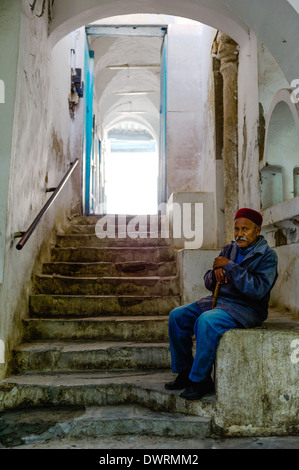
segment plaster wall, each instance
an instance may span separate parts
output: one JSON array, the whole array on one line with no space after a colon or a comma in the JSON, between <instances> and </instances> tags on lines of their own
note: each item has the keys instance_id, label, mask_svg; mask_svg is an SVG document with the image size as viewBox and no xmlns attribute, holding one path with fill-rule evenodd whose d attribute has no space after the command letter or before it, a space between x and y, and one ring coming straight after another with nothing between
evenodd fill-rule
<instances>
[{"instance_id":1,"label":"plaster wall","mask_svg":"<svg viewBox=\"0 0 299 470\"><path fill-rule=\"evenodd\" d=\"M214 193L210 192L192 191L194 192L181 192L173 193L168 201L167 211L170 222L170 236L172 240L172 244L175 249L183 249L181 248L196 250L200 249L204 250L217 248L218 244L215 198Z\"/></svg>"},{"instance_id":2,"label":"plaster wall","mask_svg":"<svg viewBox=\"0 0 299 470\"><path fill-rule=\"evenodd\" d=\"M257 51L257 39L254 33L250 31L247 44L240 48L239 55L239 64L238 85L239 89L238 98L238 125L239 129L238 134L239 159L238 163L239 181L239 207L250 207L259 211L260 206L259 185L259 163L258 130L259 109L258 106L258 74Z\"/></svg>"},{"instance_id":3,"label":"plaster wall","mask_svg":"<svg viewBox=\"0 0 299 470\"><path fill-rule=\"evenodd\" d=\"M167 95L167 187L168 197L175 192L215 191L215 167L214 163L215 155L213 133L213 111L211 99L210 79L211 67L211 57L210 52L216 31L200 24L196 25L188 25L170 24L168 30Z\"/></svg>"},{"instance_id":4,"label":"plaster wall","mask_svg":"<svg viewBox=\"0 0 299 470\"><path fill-rule=\"evenodd\" d=\"M82 134L82 124L79 111L73 122L70 117L68 99L70 88L70 70L68 56L70 43L68 39L64 39L52 52L48 46L47 25L47 17L37 18L31 11L28 2L23 2L20 18L20 44L17 71L17 80L14 110L13 132L11 154L7 153L7 157L10 161L10 178L6 177L9 181L8 196L8 208L6 217L1 216L1 224L6 223L5 252L5 261L3 282L0 286L0 338L5 344L5 363L0 365L0 377L4 377L11 349L22 340L22 321L28 310L28 298L32 285L32 273L41 253L41 258L49 256L47 252L40 251L44 241L51 241L54 228L59 229L72 209L78 210L78 198L75 193L78 182L78 174L73 177L63 189L22 251L17 250L13 234L27 229L51 195L46 192L46 188L57 186L66 172L70 163L81 154L80 143L78 136ZM11 79L16 75L16 71L11 70Z\"/></svg>"},{"instance_id":5,"label":"plaster wall","mask_svg":"<svg viewBox=\"0 0 299 470\"><path fill-rule=\"evenodd\" d=\"M259 97L259 102L261 103L265 120L266 120L273 98L278 90L282 88L288 88L289 86L288 82L278 64L264 44L258 41L257 47L258 59L258 75Z\"/></svg>"},{"instance_id":6,"label":"plaster wall","mask_svg":"<svg viewBox=\"0 0 299 470\"><path fill-rule=\"evenodd\" d=\"M0 283L3 279L5 243L6 223L7 203L8 185L10 170L10 159L12 140L12 132L16 85L20 22L21 2L12 2L8 0L2 0L0 7L0 78L4 86L5 95L0 103Z\"/></svg>"},{"instance_id":7,"label":"plaster wall","mask_svg":"<svg viewBox=\"0 0 299 470\"><path fill-rule=\"evenodd\" d=\"M293 7L296 12L299 13L299 0L287 0L289 4Z\"/></svg>"},{"instance_id":8,"label":"plaster wall","mask_svg":"<svg viewBox=\"0 0 299 470\"><path fill-rule=\"evenodd\" d=\"M202 165L199 173L200 191L215 192L216 186L216 165L215 155L216 151L215 146L215 131L214 80L212 69L213 68L211 51L213 42L217 32L217 30L206 25L202 25L202 34L200 43L201 51L201 67L202 89L203 110L201 122L203 134L201 138L202 144Z\"/></svg>"},{"instance_id":9,"label":"plaster wall","mask_svg":"<svg viewBox=\"0 0 299 470\"><path fill-rule=\"evenodd\" d=\"M299 199L294 197L294 188L293 169L299 162L298 151L299 135L297 111L294 104L291 109L287 103L289 98L287 90L290 86L284 74L274 58L264 44L258 43L259 80L259 101L261 105L261 114L260 119L264 121L264 129L260 129L265 140L261 139L262 146L260 150L260 171L265 167L266 163L282 167L282 172L274 177L269 174L271 187L267 187L264 172L262 177L263 203L267 208L263 210L264 221L263 232L268 242L275 250L278 256L278 278L271 295L271 304L285 312L299 315L299 301L298 290L296 286L299 273L298 262L299 258L298 235Z\"/></svg>"},{"instance_id":10,"label":"plaster wall","mask_svg":"<svg viewBox=\"0 0 299 470\"><path fill-rule=\"evenodd\" d=\"M278 308L284 313L290 313L298 316L299 312L299 298L297 284L299 273L299 259L298 228L299 197L288 200L264 210L263 215L264 221L262 229L262 233L265 237L268 243L276 252L278 256L278 278L271 294L271 305Z\"/></svg>"},{"instance_id":11,"label":"plaster wall","mask_svg":"<svg viewBox=\"0 0 299 470\"><path fill-rule=\"evenodd\" d=\"M296 0L289 2L286 0L271 0L271 3L267 0L251 0L250 2L235 0L222 0L230 10L235 12L241 20L245 22L255 33L261 42L267 47L283 71L284 74L289 82L298 77L298 67L299 63L298 58L299 51L298 46L299 30L298 25L299 21L299 17L296 13L298 10L298 4Z\"/></svg>"},{"instance_id":12,"label":"plaster wall","mask_svg":"<svg viewBox=\"0 0 299 470\"><path fill-rule=\"evenodd\" d=\"M292 314L299 315L299 293L298 289L299 267L299 243L276 247L275 250L278 256L278 278L271 295L271 304L282 309L282 311L290 312Z\"/></svg>"},{"instance_id":13,"label":"plaster wall","mask_svg":"<svg viewBox=\"0 0 299 470\"><path fill-rule=\"evenodd\" d=\"M212 269L213 261L219 253L219 250L207 250L203 249L199 250L183 249L178 251L177 260L178 271L180 275L182 298L182 305L191 303L204 297L211 295L211 292L207 290L204 284L204 274L210 269Z\"/></svg>"}]
</instances>

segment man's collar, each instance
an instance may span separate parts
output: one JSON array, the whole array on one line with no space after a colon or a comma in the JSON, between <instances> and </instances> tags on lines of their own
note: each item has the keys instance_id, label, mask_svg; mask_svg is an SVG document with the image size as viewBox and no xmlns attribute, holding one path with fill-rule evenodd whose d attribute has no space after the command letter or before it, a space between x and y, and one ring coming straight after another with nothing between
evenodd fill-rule
<instances>
[{"instance_id":1,"label":"man's collar","mask_svg":"<svg viewBox=\"0 0 299 470\"><path fill-rule=\"evenodd\" d=\"M259 240L257 239L259 238L257 238L254 243L255 244L253 244L247 248L246 249L242 249L236 242L236 244L240 253L243 255L245 255L253 249L257 244Z\"/></svg>"},{"instance_id":2,"label":"man's collar","mask_svg":"<svg viewBox=\"0 0 299 470\"><path fill-rule=\"evenodd\" d=\"M266 241L262 235L259 235L258 238L257 242L253 246L248 249L250 253L250 254L258 252L263 253L264 253L268 246L267 242ZM233 258L234 257L238 256L237 255L238 250L240 250L238 245L237 245L236 241L232 241L233 246L232 251ZM249 253L245 253L246 256Z\"/></svg>"}]
</instances>

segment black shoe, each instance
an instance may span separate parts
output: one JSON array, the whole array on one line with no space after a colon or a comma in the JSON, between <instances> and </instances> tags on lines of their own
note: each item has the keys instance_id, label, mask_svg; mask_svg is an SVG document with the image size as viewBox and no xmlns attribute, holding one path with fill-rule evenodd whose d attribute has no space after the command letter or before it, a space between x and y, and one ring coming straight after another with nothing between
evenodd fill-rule
<instances>
[{"instance_id":1,"label":"black shoe","mask_svg":"<svg viewBox=\"0 0 299 470\"><path fill-rule=\"evenodd\" d=\"M211 378L209 378L205 380L200 382L194 382L190 381L190 385L180 394L180 397L185 399L188 400L197 400L201 398L205 395L206 395L215 391L214 383Z\"/></svg>"},{"instance_id":2,"label":"black shoe","mask_svg":"<svg viewBox=\"0 0 299 470\"><path fill-rule=\"evenodd\" d=\"M180 372L174 381L166 383L165 385L165 389L170 390L178 390L183 389L189 386L191 382L189 378L190 370L186 371L184 371Z\"/></svg>"}]
</instances>

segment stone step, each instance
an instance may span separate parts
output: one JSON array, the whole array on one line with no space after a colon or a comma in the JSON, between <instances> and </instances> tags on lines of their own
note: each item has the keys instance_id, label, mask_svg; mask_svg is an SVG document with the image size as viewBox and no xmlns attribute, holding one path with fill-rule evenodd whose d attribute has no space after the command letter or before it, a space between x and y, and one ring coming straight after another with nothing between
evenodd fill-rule
<instances>
[{"instance_id":1,"label":"stone step","mask_svg":"<svg viewBox=\"0 0 299 470\"><path fill-rule=\"evenodd\" d=\"M111 406L132 404L147 407L153 411L172 413L179 413L207 418L211 418L213 411L215 395L207 395L200 400L192 401L185 400L179 397L180 391L169 391L164 389L164 384L176 376L168 371L156 371L124 370L126 371L92 372L93 371L61 374L26 374L8 377L0 382L0 411L16 408L22 408L48 406Z\"/></svg>"},{"instance_id":2,"label":"stone step","mask_svg":"<svg viewBox=\"0 0 299 470\"><path fill-rule=\"evenodd\" d=\"M116 238L119 234L123 238L125 233L142 233L142 236L145 236L145 233L150 238L152 233L157 233L161 238L161 226L160 222L154 223L147 222L146 224L141 224L134 227L129 226L126 224L122 224L118 223L115 227L115 232ZM81 225L77 224L73 224L63 228L63 231L59 232L59 235L66 234L91 234L89 235L95 234L96 230L96 225L94 224ZM164 229L167 230L166 223Z\"/></svg>"},{"instance_id":3,"label":"stone step","mask_svg":"<svg viewBox=\"0 0 299 470\"><path fill-rule=\"evenodd\" d=\"M129 234L124 238L114 238L110 237L100 238L95 234L71 234L57 235L56 240L56 247L126 247L132 247L136 246L141 247L170 246L172 241L168 238L164 238L157 234L151 234L151 237L146 235L142 237L135 237Z\"/></svg>"},{"instance_id":4,"label":"stone step","mask_svg":"<svg viewBox=\"0 0 299 470\"><path fill-rule=\"evenodd\" d=\"M85 342L81 341L54 341L37 341L30 343L25 343L16 348L13 353L13 360L12 373L52 373L91 370L134 369L169 369L171 365L169 343L145 343L94 341Z\"/></svg>"},{"instance_id":5,"label":"stone step","mask_svg":"<svg viewBox=\"0 0 299 470\"><path fill-rule=\"evenodd\" d=\"M165 277L99 277L78 277L55 275L36 275L35 282L35 289L36 293L54 294L92 295L119 295L123 294L134 295L162 295L160 296L178 295L180 291L178 277L173 276Z\"/></svg>"},{"instance_id":6,"label":"stone step","mask_svg":"<svg viewBox=\"0 0 299 470\"><path fill-rule=\"evenodd\" d=\"M148 436L194 438L205 438L211 435L211 419L206 417L192 416L186 416L181 413L174 413L156 412L144 407L131 405L116 406L68 407L33 408L7 411L0 415L0 426L3 430L1 434L0 443L5 447L19 446L27 443L34 444L49 442L58 440L63 442L64 438L78 440L76 439L122 436Z\"/></svg>"},{"instance_id":7,"label":"stone step","mask_svg":"<svg viewBox=\"0 0 299 470\"><path fill-rule=\"evenodd\" d=\"M175 261L176 257L176 252L169 246L165 247L105 247L101 248L97 247L83 247L53 248L51 252L52 257L51 261L72 262L126 262L130 261L151 262L164 262Z\"/></svg>"},{"instance_id":8,"label":"stone step","mask_svg":"<svg viewBox=\"0 0 299 470\"><path fill-rule=\"evenodd\" d=\"M82 317L105 316L119 316L123 315L127 316L144 315L148 316L151 315L169 315L171 310L181 305L181 300L180 295L172 296L100 296L50 295L38 294L36 295L31 295L29 301L29 309L31 317L63 317L78 316Z\"/></svg>"},{"instance_id":9,"label":"stone step","mask_svg":"<svg viewBox=\"0 0 299 470\"><path fill-rule=\"evenodd\" d=\"M40 339L54 339L59 340L63 339L74 340L78 339L85 340L125 341L148 342L164 342L168 341L168 316L149 316L139 317L112 316L108 317L80 318L73 318L69 319L63 318L52 319L46 318L28 318L23 320L25 326L24 341L30 341Z\"/></svg>"},{"instance_id":10,"label":"stone step","mask_svg":"<svg viewBox=\"0 0 299 470\"><path fill-rule=\"evenodd\" d=\"M176 262L144 262L136 261L134 262L115 262L117 263L107 262L83 263L62 262L44 263L43 266L43 274L59 274L65 276L77 276L81 277L86 276L101 276L105 277L134 276L137 274L140 276L174 276L176 273Z\"/></svg>"},{"instance_id":11,"label":"stone step","mask_svg":"<svg viewBox=\"0 0 299 470\"><path fill-rule=\"evenodd\" d=\"M126 214L128 215L118 214L100 214L102 215L78 216L71 217L69 225L70 227L91 225L92 226L96 225L98 221L104 218L112 223L114 222L116 226L126 225L131 223L138 222L141 226L148 225L155 222L159 224L164 216L156 214L150 214L134 215ZM144 220L146 223L145 225Z\"/></svg>"}]
</instances>

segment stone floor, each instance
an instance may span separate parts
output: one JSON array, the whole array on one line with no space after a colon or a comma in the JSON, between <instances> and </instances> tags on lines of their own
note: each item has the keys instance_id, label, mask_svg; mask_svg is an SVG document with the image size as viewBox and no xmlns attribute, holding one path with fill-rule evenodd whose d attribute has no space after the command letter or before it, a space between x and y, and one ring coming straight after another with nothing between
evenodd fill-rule
<instances>
[{"instance_id":1,"label":"stone floor","mask_svg":"<svg viewBox=\"0 0 299 470\"><path fill-rule=\"evenodd\" d=\"M98 449L115 451L121 449L135 450L166 449L170 450L191 449L299 449L299 436L285 436L233 438L193 437L186 438L164 436L161 424L156 424L154 428L155 435L146 435L140 421L146 420L158 420L158 415L144 408L136 407L107 407L102 412L97 408L68 408L55 409L51 408L19 410L8 411L0 414L0 449L85 449ZM128 418L126 426L127 434L119 435L119 430L124 429L124 416L130 416L134 413L140 422ZM110 421L108 425L104 422L109 414Z\"/></svg>"},{"instance_id":2,"label":"stone floor","mask_svg":"<svg viewBox=\"0 0 299 470\"><path fill-rule=\"evenodd\" d=\"M40 443L35 443L12 447L16 449L103 449L107 450L126 449L169 449L199 449L267 449L299 449L299 436L275 437L234 438L220 439L210 439L212 438L200 439L166 438L142 436L127 436L117 437L110 438L88 439L73 440L69 439L63 439Z\"/></svg>"}]
</instances>

